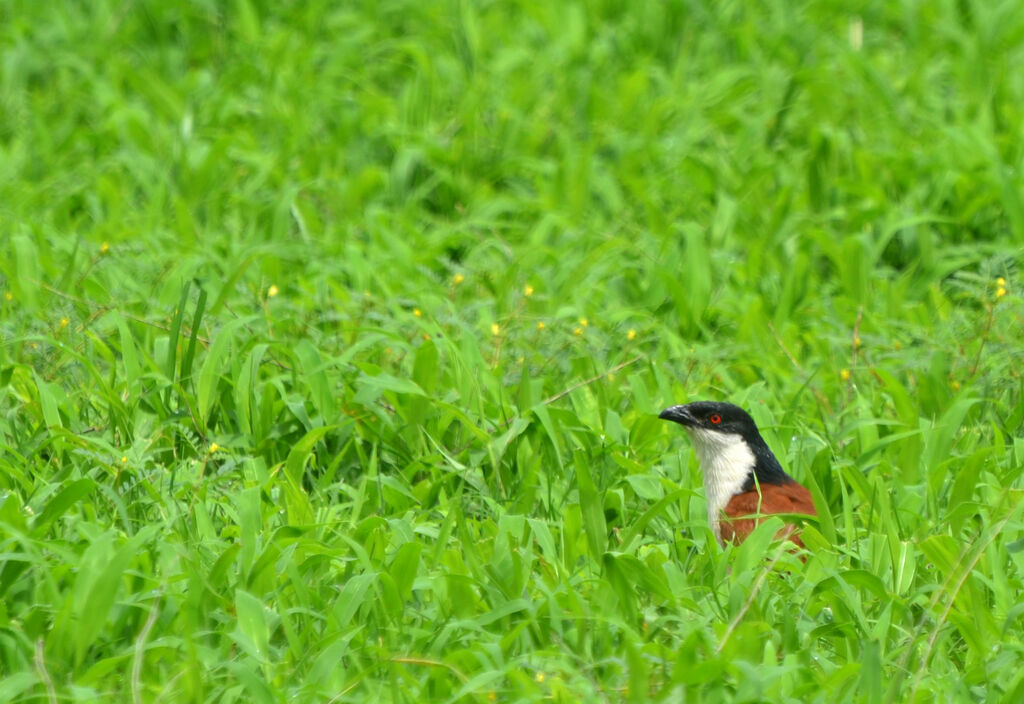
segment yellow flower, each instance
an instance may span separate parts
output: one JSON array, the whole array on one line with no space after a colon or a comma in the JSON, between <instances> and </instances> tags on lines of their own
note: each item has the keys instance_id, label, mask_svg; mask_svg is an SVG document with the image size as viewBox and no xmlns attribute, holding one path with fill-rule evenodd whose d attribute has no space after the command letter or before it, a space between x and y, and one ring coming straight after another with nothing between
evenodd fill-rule
<instances>
[{"instance_id":1,"label":"yellow flower","mask_svg":"<svg viewBox=\"0 0 1024 704\"><path fill-rule=\"evenodd\" d=\"M861 347L862 342L860 337L859 336L855 336L854 340L854 344L857 348Z\"/></svg>"},{"instance_id":2,"label":"yellow flower","mask_svg":"<svg viewBox=\"0 0 1024 704\"><path fill-rule=\"evenodd\" d=\"M413 313L415 317L422 317L422 313L420 309L414 307L413 312Z\"/></svg>"},{"instance_id":3,"label":"yellow flower","mask_svg":"<svg viewBox=\"0 0 1024 704\"><path fill-rule=\"evenodd\" d=\"M427 333L423 333L422 335L422 339L425 341L429 341L431 338L429 334Z\"/></svg>"},{"instance_id":4,"label":"yellow flower","mask_svg":"<svg viewBox=\"0 0 1024 704\"><path fill-rule=\"evenodd\" d=\"M534 293L534 289L531 285L527 284L526 284L524 288L524 296L528 297L533 295L532 294Z\"/></svg>"},{"instance_id":5,"label":"yellow flower","mask_svg":"<svg viewBox=\"0 0 1024 704\"><path fill-rule=\"evenodd\" d=\"M1001 287L997 289L996 294L995 293L996 298L1000 298L1004 296L1007 292L1006 288L1001 286Z\"/></svg>"},{"instance_id":6,"label":"yellow flower","mask_svg":"<svg viewBox=\"0 0 1024 704\"><path fill-rule=\"evenodd\" d=\"M215 442L209 446L209 453L214 453L218 451L219 449L219 445Z\"/></svg>"},{"instance_id":7,"label":"yellow flower","mask_svg":"<svg viewBox=\"0 0 1024 704\"><path fill-rule=\"evenodd\" d=\"M627 339L631 341L635 339L637 334L635 330L634 329L630 329L627 333Z\"/></svg>"},{"instance_id":8,"label":"yellow flower","mask_svg":"<svg viewBox=\"0 0 1024 704\"><path fill-rule=\"evenodd\" d=\"M456 286L460 284L465 280L465 276L461 273L456 273L453 278L453 282Z\"/></svg>"},{"instance_id":9,"label":"yellow flower","mask_svg":"<svg viewBox=\"0 0 1024 704\"><path fill-rule=\"evenodd\" d=\"M537 330L544 330L546 326L544 322L542 321L541 321L537 323Z\"/></svg>"},{"instance_id":10,"label":"yellow flower","mask_svg":"<svg viewBox=\"0 0 1024 704\"><path fill-rule=\"evenodd\" d=\"M1001 288L1004 288L1006 284L1006 280L1005 278L1000 276L1001 277L997 277L996 282L997 286Z\"/></svg>"},{"instance_id":11,"label":"yellow flower","mask_svg":"<svg viewBox=\"0 0 1024 704\"><path fill-rule=\"evenodd\" d=\"M849 370L847 369L842 369L840 372L840 377L843 381L847 381L849 380L851 375Z\"/></svg>"},{"instance_id":12,"label":"yellow flower","mask_svg":"<svg viewBox=\"0 0 1024 704\"><path fill-rule=\"evenodd\" d=\"M278 287L275 285L271 285L267 292L267 297L274 297L278 295L279 291Z\"/></svg>"},{"instance_id":13,"label":"yellow flower","mask_svg":"<svg viewBox=\"0 0 1024 704\"><path fill-rule=\"evenodd\" d=\"M580 325L585 328L589 326L588 320L585 316L579 319L579 321Z\"/></svg>"},{"instance_id":14,"label":"yellow flower","mask_svg":"<svg viewBox=\"0 0 1024 704\"><path fill-rule=\"evenodd\" d=\"M496 335L495 336L499 335L500 331L500 327L498 323L493 323L490 328L492 335Z\"/></svg>"},{"instance_id":15,"label":"yellow flower","mask_svg":"<svg viewBox=\"0 0 1024 704\"><path fill-rule=\"evenodd\" d=\"M103 242L101 245L100 250L101 254L107 254L109 251L110 247L108 242Z\"/></svg>"},{"instance_id":16,"label":"yellow flower","mask_svg":"<svg viewBox=\"0 0 1024 704\"><path fill-rule=\"evenodd\" d=\"M4 295L6 301L12 301L14 297L12 293L10 291L6 291Z\"/></svg>"},{"instance_id":17,"label":"yellow flower","mask_svg":"<svg viewBox=\"0 0 1024 704\"><path fill-rule=\"evenodd\" d=\"M122 464L127 463L127 458L126 456L122 456L121 461Z\"/></svg>"},{"instance_id":18,"label":"yellow flower","mask_svg":"<svg viewBox=\"0 0 1024 704\"><path fill-rule=\"evenodd\" d=\"M950 384L951 388L955 391L959 391L961 387L960 381L956 380L952 380Z\"/></svg>"},{"instance_id":19,"label":"yellow flower","mask_svg":"<svg viewBox=\"0 0 1024 704\"><path fill-rule=\"evenodd\" d=\"M69 321L67 317L62 317L60 321L60 326L61 328L65 328L69 325Z\"/></svg>"},{"instance_id":20,"label":"yellow flower","mask_svg":"<svg viewBox=\"0 0 1024 704\"><path fill-rule=\"evenodd\" d=\"M582 327L577 327L573 329L573 334L577 336L582 336L584 332L584 331Z\"/></svg>"},{"instance_id":21,"label":"yellow flower","mask_svg":"<svg viewBox=\"0 0 1024 704\"><path fill-rule=\"evenodd\" d=\"M542 672L538 672L535 678L537 683L543 683L545 679L545 674Z\"/></svg>"}]
</instances>

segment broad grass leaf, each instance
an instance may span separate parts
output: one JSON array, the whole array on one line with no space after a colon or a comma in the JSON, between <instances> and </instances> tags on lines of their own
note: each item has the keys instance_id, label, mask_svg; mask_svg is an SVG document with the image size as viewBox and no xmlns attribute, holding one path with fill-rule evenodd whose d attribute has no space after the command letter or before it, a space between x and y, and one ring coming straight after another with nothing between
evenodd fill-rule
<instances>
[{"instance_id":1,"label":"broad grass leaf","mask_svg":"<svg viewBox=\"0 0 1024 704\"><path fill-rule=\"evenodd\" d=\"M427 396L426 392L412 380L405 379L388 374L381 374L373 375L361 374L355 383L363 389L358 398L366 402L365 391L372 391L371 397L375 397L386 391L402 394L408 394L416 396Z\"/></svg>"},{"instance_id":2,"label":"broad grass leaf","mask_svg":"<svg viewBox=\"0 0 1024 704\"><path fill-rule=\"evenodd\" d=\"M413 585L418 574L420 565L420 556L423 548L419 542L407 542L399 548L389 568L389 572L394 581L403 600L408 600L411 596Z\"/></svg>"},{"instance_id":3,"label":"broad grass leaf","mask_svg":"<svg viewBox=\"0 0 1024 704\"><path fill-rule=\"evenodd\" d=\"M959 399L948 408L924 437L925 468L929 473L929 482L934 488L942 478L938 471L943 462L952 456L952 449L955 436L960 429L967 414L979 400L975 398L966 397Z\"/></svg>"},{"instance_id":4,"label":"broad grass leaf","mask_svg":"<svg viewBox=\"0 0 1024 704\"><path fill-rule=\"evenodd\" d=\"M343 630L348 628L359 609L366 604L370 588L376 581L377 575L373 573L364 573L352 576L346 581L332 607L333 614L336 628Z\"/></svg>"},{"instance_id":5,"label":"broad grass leaf","mask_svg":"<svg viewBox=\"0 0 1024 704\"><path fill-rule=\"evenodd\" d=\"M621 544L625 550L630 550L632 544L643 532L653 519L666 512L669 507L685 497L694 494L693 490L684 488L676 490L660 499L646 510L635 522L627 526L621 537Z\"/></svg>"},{"instance_id":6,"label":"broad grass leaf","mask_svg":"<svg viewBox=\"0 0 1024 704\"><path fill-rule=\"evenodd\" d=\"M882 700L882 680L884 676L881 654L881 646L879 642L871 640L863 644L860 657L861 661L860 676L861 687L864 694L863 701L869 704L879 704Z\"/></svg>"},{"instance_id":7,"label":"broad grass leaf","mask_svg":"<svg viewBox=\"0 0 1024 704\"><path fill-rule=\"evenodd\" d=\"M335 400L335 392L330 383L325 369L326 365L317 349L307 340L302 340L296 346L294 351L303 372L302 376L313 400L313 404L321 417L321 423L330 423L334 422L338 414L337 404Z\"/></svg>"},{"instance_id":8,"label":"broad grass leaf","mask_svg":"<svg viewBox=\"0 0 1024 704\"><path fill-rule=\"evenodd\" d=\"M359 635L363 629L359 628L344 634L334 633L327 636L317 644L316 650L309 655L314 658L309 670L309 680L314 683L319 683L328 688L341 689L341 683L345 681L346 673L345 662L345 656L351 645L351 641Z\"/></svg>"},{"instance_id":9,"label":"broad grass leaf","mask_svg":"<svg viewBox=\"0 0 1024 704\"><path fill-rule=\"evenodd\" d=\"M58 403L55 389L47 382L35 371L33 371L41 409L44 422L48 428L61 428L63 425L58 408Z\"/></svg>"},{"instance_id":10,"label":"broad grass leaf","mask_svg":"<svg viewBox=\"0 0 1024 704\"><path fill-rule=\"evenodd\" d=\"M239 420L240 431L259 439L257 421L260 405L260 399L257 388L260 367L262 359L268 348L267 344L260 343L254 346L244 360L235 383L235 407Z\"/></svg>"},{"instance_id":11,"label":"broad grass leaf","mask_svg":"<svg viewBox=\"0 0 1024 704\"><path fill-rule=\"evenodd\" d=\"M340 427L336 425L315 428L307 433L297 442L292 447L284 464L284 472L286 479L286 508L288 512L288 522L293 525L311 524L314 520L314 511L303 485L303 476L306 464L316 444L327 433Z\"/></svg>"},{"instance_id":12,"label":"broad grass leaf","mask_svg":"<svg viewBox=\"0 0 1024 704\"><path fill-rule=\"evenodd\" d=\"M785 525L780 518L773 516L764 519L744 540L735 550L735 558L733 563L734 575L740 575L749 570L757 570L761 568L766 557L771 554L769 550L777 534Z\"/></svg>"},{"instance_id":13,"label":"broad grass leaf","mask_svg":"<svg viewBox=\"0 0 1024 704\"><path fill-rule=\"evenodd\" d=\"M216 400L217 387L220 379L228 369L226 362L236 331L243 328L248 323L248 319L237 319L229 322L217 331L212 343L200 370L196 396L198 413L204 428L209 430L212 409Z\"/></svg>"},{"instance_id":14,"label":"broad grass leaf","mask_svg":"<svg viewBox=\"0 0 1024 704\"><path fill-rule=\"evenodd\" d=\"M34 673L26 671L5 674L0 680L0 701L12 702L17 701L19 696L30 688L40 683L40 681Z\"/></svg>"},{"instance_id":15,"label":"broad grass leaf","mask_svg":"<svg viewBox=\"0 0 1024 704\"><path fill-rule=\"evenodd\" d=\"M432 394L437 387L439 371L439 357L436 345L430 340L425 340L416 350L413 369L413 381L427 394Z\"/></svg>"},{"instance_id":16,"label":"broad grass leaf","mask_svg":"<svg viewBox=\"0 0 1024 704\"><path fill-rule=\"evenodd\" d=\"M263 602L255 596L239 588L235 593L235 601L238 629L243 638L238 638L236 633L236 641L242 649L262 663L266 663L270 657L269 646L269 627L267 623Z\"/></svg>"},{"instance_id":17,"label":"broad grass leaf","mask_svg":"<svg viewBox=\"0 0 1024 704\"><path fill-rule=\"evenodd\" d=\"M646 593L655 595L665 602L670 603L674 602L674 595L668 584L664 575L652 569L646 564L633 555L622 553L614 553L610 552L605 554L604 561L606 568L613 563L626 582Z\"/></svg>"},{"instance_id":18,"label":"broad grass leaf","mask_svg":"<svg viewBox=\"0 0 1024 704\"><path fill-rule=\"evenodd\" d=\"M141 373L141 367L139 361L139 355L134 337L129 327L128 322L121 314L116 311L112 314L116 317L119 332L120 346L120 352L125 374L125 381L130 399L137 397L140 389L139 380Z\"/></svg>"},{"instance_id":19,"label":"broad grass leaf","mask_svg":"<svg viewBox=\"0 0 1024 704\"><path fill-rule=\"evenodd\" d=\"M193 317L188 339L188 345L182 358L180 366L180 378L183 387L192 376L192 369L197 347L198 336L207 300L207 293L200 283L196 282L199 289L198 297L193 314Z\"/></svg>"},{"instance_id":20,"label":"broad grass leaf","mask_svg":"<svg viewBox=\"0 0 1024 704\"><path fill-rule=\"evenodd\" d=\"M13 236L10 241L14 250L14 259L15 269L12 276L8 279L18 299L23 302L27 309L34 312L39 306L39 282L43 279L40 275L40 259L38 250L33 239L26 235L20 233Z\"/></svg>"},{"instance_id":21,"label":"broad grass leaf","mask_svg":"<svg viewBox=\"0 0 1024 704\"><path fill-rule=\"evenodd\" d=\"M42 537L52 523L74 505L90 494L95 489L96 484L92 479L82 478L70 483L48 501L45 507L35 518L32 522L32 535L37 538Z\"/></svg>"},{"instance_id":22,"label":"broad grass leaf","mask_svg":"<svg viewBox=\"0 0 1024 704\"><path fill-rule=\"evenodd\" d=\"M599 564L607 548L608 535L602 500L593 479L589 465L589 460L582 451L575 451L574 457L580 506L584 529L592 559Z\"/></svg>"},{"instance_id":23,"label":"broad grass leaf","mask_svg":"<svg viewBox=\"0 0 1024 704\"><path fill-rule=\"evenodd\" d=\"M159 530L158 526L152 525L143 528L137 533L116 547L113 533L105 533L83 553L74 587L69 621L58 620L55 626L55 636L60 641L71 644L75 663L82 663L87 651L95 642L107 621L111 609L120 591L119 587L124 573L142 545L149 541Z\"/></svg>"},{"instance_id":24,"label":"broad grass leaf","mask_svg":"<svg viewBox=\"0 0 1024 704\"><path fill-rule=\"evenodd\" d=\"M562 454L562 439L561 435L557 430L553 422L546 406L542 405L532 407L531 411L538 419L544 429L554 451L558 468L561 469L564 465Z\"/></svg>"},{"instance_id":25,"label":"broad grass leaf","mask_svg":"<svg viewBox=\"0 0 1024 704\"><path fill-rule=\"evenodd\" d=\"M255 704L277 704L278 700L267 681L262 667L256 668L250 660L243 658L238 660L228 661L225 665L226 669L244 686L247 697L246 701Z\"/></svg>"}]
</instances>

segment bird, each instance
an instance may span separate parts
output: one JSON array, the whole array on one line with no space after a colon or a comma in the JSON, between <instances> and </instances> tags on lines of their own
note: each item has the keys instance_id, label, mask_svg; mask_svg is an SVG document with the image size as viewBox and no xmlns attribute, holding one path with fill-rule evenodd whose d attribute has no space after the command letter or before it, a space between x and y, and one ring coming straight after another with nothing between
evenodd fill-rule
<instances>
[{"instance_id":1,"label":"bird","mask_svg":"<svg viewBox=\"0 0 1024 704\"><path fill-rule=\"evenodd\" d=\"M727 542L741 543L768 514L788 514L790 522L792 514L817 515L811 492L787 474L761 435L752 417L743 409L730 403L710 401L699 401L671 406L660 413L659 418L683 425L693 443L703 475L709 522L717 541L724 547ZM800 547L804 545L791 522L779 533L778 538L787 538Z\"/></svg>"}]
</instances>

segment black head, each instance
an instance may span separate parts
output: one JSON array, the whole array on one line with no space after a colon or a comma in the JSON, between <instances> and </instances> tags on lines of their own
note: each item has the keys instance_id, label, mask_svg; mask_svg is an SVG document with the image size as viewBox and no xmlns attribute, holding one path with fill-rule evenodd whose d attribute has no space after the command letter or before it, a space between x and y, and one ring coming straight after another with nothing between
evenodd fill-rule
<instances>
[{"instance_id":1,"label":"black head","mask_svg":"<svg viewBox=\"0 0 1024 704\"><path fill-rule=\"evenodd\" d=\"M699 431L690 435L697 442L701 434L708 431L725 435L738 435L745 440L755 458L754 473L760 483L784 484L793 481L785 472L761 436L753 419L744 409L730 403L707 401L698 401L687 404L673 406L661 412L659 418L679 423L689 430ZM749 486L753 486L752 478Z\"/></svg>"},{"instance_id":2,"label":"black head","mask_svg":"<svg viewBox=\"0 0 1024 704\"><path fill-rule=\"evenodd\" d=\"M664 410L659 416L659 418L676 422L688 428L699 428L731 434L737 434L744 437L755 436L760 437L756 424L750 415L740 407L728 403L708 401L700 401L682 405L676 405Z\"/></svg>"}]
</instances>

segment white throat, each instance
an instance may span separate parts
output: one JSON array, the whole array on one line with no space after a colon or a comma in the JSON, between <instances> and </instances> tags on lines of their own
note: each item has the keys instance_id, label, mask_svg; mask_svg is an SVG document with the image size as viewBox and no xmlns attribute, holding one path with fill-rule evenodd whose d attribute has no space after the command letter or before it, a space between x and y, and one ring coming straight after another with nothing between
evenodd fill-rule
<instances>
[{"instance_id":1,"label":"white throat","mask_svg":"<svg viewBox=\"0 0 1024 704\"><path fill-rule=\"evenodd\" d=\"M687 426L685 428L693 442L703 475L703 484L705 490L709 522L717 540L722 541L719 522L721 514L732 497L741 491L755 465L755 456L741 435L725 433Z\"/></svg>"}]
</instances>

